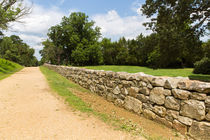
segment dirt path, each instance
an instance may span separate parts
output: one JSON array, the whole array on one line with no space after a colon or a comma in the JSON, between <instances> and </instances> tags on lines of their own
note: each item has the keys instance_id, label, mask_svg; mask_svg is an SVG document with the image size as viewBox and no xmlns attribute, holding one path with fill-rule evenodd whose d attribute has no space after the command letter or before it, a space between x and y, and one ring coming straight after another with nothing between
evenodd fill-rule
<instances>
[{"instance_id":1,"label":"dirt path","mask_svg":"<svg viewBox=\"0 0 210 140\"><path fill-rule=\"evenodd\" d=\"M97 119L90 117L80 116L76 113L72 111L61 101L56 98L51 92L45 78L40 71L39 68L25 68L19 72L4 80L0 81L0 139L3 140L25 140L23 139L32 140L46 139L71 140L128 140L135 138L129 135L129 134L114 130L107 125ZM144 138L137 138L142 140Z\"/></svg>"}]
</instances>

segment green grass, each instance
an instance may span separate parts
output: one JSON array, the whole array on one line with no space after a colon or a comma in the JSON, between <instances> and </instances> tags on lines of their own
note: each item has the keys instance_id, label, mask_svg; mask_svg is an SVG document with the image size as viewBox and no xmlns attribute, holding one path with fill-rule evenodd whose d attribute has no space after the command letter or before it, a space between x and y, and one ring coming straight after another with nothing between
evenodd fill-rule
<instances>
[{"instance_id":1,"label":"green grass","mask_svg":"<svg viewBox=\"0 0 210 140\"><path fill-rule=\"evenodd\" d=\"M92 114L100 119L105 122L112 125L112 126L116 127L117 130L122 130L128 132L130 132L136 135L140 135L145 137L146 139L153 140L159 140L159 137L152 137L142 132L142 129L133 124L134 123L130 121L126 121L119 118L113 117L107 114L100 113L92 109L89 104L86 103L78 97L72 93L70 89L74 89L82 92L86 92L91 94L91 92L72 82L67 79L59 74L45 67L41 66L40 69L41 71L45 76L49 84L50 88L58 94L58 95L62 96L65 100L72 108L77 110L83 112L87 113L91 115Z\"/></svg>"},{"instance_id":2,"label":"green grass","mask_svg":"<svg viewBox=\"0 0 210 140\"><path fill-rule=\"evenodd\" d=\"M196 74L192 74L193 70L192 68L176 69L157 69L155 70L147 67L135 66L125 66L108 65L104 66L87 66L83 68L98 70L112 71L117 72L124 72L133 73L144 72L146 74L157 76L163 76L178 77L176 76L188 77L193 80L198 80L210 82L210 75Z\"/></svg>"},{"instance_id":3,"label":"green grass","mask_svg":"<svg viewBox=\"0 0 210 140\"><path fill-rule=\"evenodd\" d=\"M24 67L16 63L3 59L0 58L0 80L1 80L20 70Z\"/></svg>"}]
</instances>

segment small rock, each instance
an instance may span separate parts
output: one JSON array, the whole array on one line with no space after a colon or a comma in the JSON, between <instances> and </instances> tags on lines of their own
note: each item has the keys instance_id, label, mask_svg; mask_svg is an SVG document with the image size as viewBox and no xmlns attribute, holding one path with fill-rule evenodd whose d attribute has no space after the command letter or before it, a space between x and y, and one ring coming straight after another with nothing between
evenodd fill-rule
<instances>
[{"instance_id":1,"label":"small rock","mask_svg":"<svg viewBox=\"0 0 210 140\"><path fill-rule=\"evenodd\" d=\"M159 105L163 105L165 101L164 89L161 87L156 87L151 91L150 95L150 99L149 97L150 101L151 101Z\"/></svg>"},{"instance_id":2,"label":"small rock","mask_svg":"<svg viewBox=\"0 0 210 140\"><path fill-rule=\"evenodd\" d=\"M187 117L179 116L178 115L178 120L182 123L186 125L191 126L193 121L193 120Z\"/></svg>"},{"instance_id":3,"label":"small rock","mask_svg":"<svg viewBox=\"0 0 210 140\"><path fill-rule=\"evenodd\" d=\"M180 101L171 96L167 96L165 102L166 109L167 108L177 110L181 109L180 108Z\"/></svg>"},{"instance_id":4,"label":"small rock","mask_svg":"<svg viewBox=\"0 0 210 140\"><path fill-rule=\"evenodd\" d=\"M177 78L172 78L168 77L165 82L164 87L168 89L170 89L177 88L178 82L181 80Z\"/></svg>"},{"instance_id":5,"label":"small rock","mask_svg":"<svg viewBox=\"0 0 210 140\"><path fill-rule=\"evenodd\" d=\"M124 101L120 99L116 99L114 103L116 106L122 107L124 105Z\"/></svg>"},{"instance_id":6,"label":"small rock","mask_svg":"<svg viewBox=\"0 0 210 140\"><path fill-rule=\"evenodd\" d=\"M189 96L191 93L188 91L177 89L172 89L172 92L175 97L183 100L187 100Z\"/></svg>"},{"instance_id":7,"label":"small rock","mask_svg":"<svg viewBox=\"0 0 210 140\"><path fill-rule=\"evenodd\" d=\"M136 98L139 91L139 88L135 87L131 87L130 89L129 87L128 93L129 95Z\"/></svg>"},{"instance_id":8,"label":"small rock","mask_svg":"<svg viewBox=\"0 0 210 140\"><path fill-rule=\"evenodd\" d=\"M143 113L144 117L150 119L150 120L154 120L156 118L156 114L149 110L145 109L144 108Z\"/></svg>"},{"instance_id":9,"label":"small rock","mask_svg":"<svg viewBox=\"0 0 210 140\"><path fill-rule=\"evenodd\" d=\"M160 106L154 106L153 111L160 116L163 117L166 115L166 109L164 107Z\"/></svg>"},{"instance_id":10,"label":"small rock","mask_svg":"<svg viewBox=\"0 0 210 140\"><path fill-rule=\"evenodd\" d=\"M147 99L146 96L142 94L138 94L136 98L140 100L141 102L146 103L148 101L148 97Z\"/></svg>"},{"instance_id":11,"label":"small rock","mask_svg":"<svg viewBox=\"0 0 210 140\"><path fill-rule=\"evenodd\" d=\"M171 120L169 121L173 121L173 120L178 118L179 114L179 112L178 111L168 110L166 112L166 119Z\"/></svg>"},{"instance_id":12,"label":"small rock","mask_svg":"<svg viewBox=\"0 0 210 140\"><path fill-rule=\"evenodd\" d=\"M120 90L118 86L113 90L114 95L115 94L116 95L120 94L121 91Z\"/></svg>"},{"instance_id":13,"label":"small rock","mask_svg":"<svg viewBox=\"0 0 210 140\"><path fill-rule=\"evenodd\" d=\"M151 82L152 85L155 86L159 87L163 87L165 84L166 79L164 78L158 77L154 77Z\"/></svg>"},{"instance_id":14,"label":"small rock","mask_svg":"<svg viewBox=\"0 0 210 140\"><path fill-rule=\"evenodd\" d=\"M150 94L150 90L146 87L143 87L139 89L139 92L143 94L148 95Z\"/></svg>"},{"instance_id":15,"label":"small rock","mask_svg":"<svg viewBox=\"0 0 210 140\"><path fill-rule=\"evenodd\" d=\"M210 121L210 112L209 110L206 116L206 120Z\"/></svg>"}]
</instances>

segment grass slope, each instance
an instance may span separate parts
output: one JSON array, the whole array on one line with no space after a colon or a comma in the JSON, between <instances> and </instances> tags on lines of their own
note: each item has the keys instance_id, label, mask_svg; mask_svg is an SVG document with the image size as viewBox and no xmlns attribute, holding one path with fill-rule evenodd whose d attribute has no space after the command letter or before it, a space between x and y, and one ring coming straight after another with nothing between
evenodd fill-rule
<instances>
[{"instance_id":1,"label":"grass slope","mask_svg":"<svg viewBox=\"0 0 210 140\"><path fill-rule=\"evenodd\" d=\"M20 70L24 67L16 63L3 59L0 58L0 80L1 80Z\"/></svg>"},{"instance_id":2,"label":"grass slope","mask_svg":"<svg viewBox=\"0 0 210 140\"><path fill-rule=\"evenodd\" d=\"M144 72L146 74L157 76L163 76L178 77L176 76L188 77L193 80L197 80L206 81L210 82L210 75L196 74L192 74L193 70L192 68L176 69L157 69L155 70L150 68L138 66L121 66L111 65L108 65L104 66L89 66L83 67L89 69L102 70L118 72L126 72L131 73Z\"/></svg>"}]
</instances>

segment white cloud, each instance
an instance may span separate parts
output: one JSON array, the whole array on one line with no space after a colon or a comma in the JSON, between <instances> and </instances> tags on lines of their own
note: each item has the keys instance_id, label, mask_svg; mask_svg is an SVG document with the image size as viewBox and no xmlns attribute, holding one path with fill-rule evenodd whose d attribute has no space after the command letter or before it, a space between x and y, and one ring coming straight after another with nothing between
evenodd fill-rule
<instances>
[{"instance_id":1,"label":"white cloud","mask_svg":"<svg viewBox=\"0 0 210 140\"><path fill-rule=\"evenodd\" d=\"M151 33L151 31L146 30L146 29L142 24L148 20L146 17L139 15L134 16L120 17L118 13L114 10L110 10L112 11L109 11L105 14L98 14L92 17L94 18L91 18L95 21L97 26L101 27L101 31L103 36L115 39L119 39L118 38L123 36L129 39L135 38L136 37L141 33L145 35L147 35Z\"/></svg>"},{"instance_id":2,"label":"white cloud","mask_svg":"<svg viewBox=\"0 0 210 140\"><path fill-rule=\"evenodd\" d=\"M35 49L35 55L39 60L40 58L40 56L38 52L44 47L42 45L41 47L41 42L45 39L47 38L47 33L49 28L61 22L62 17L70 13L65 13L61 11L58 7L55 7L45 8L39 5L35 4L33 4L32 7L32 12L28 15L21 19L21 23L17 22L10 24L10 28L8 32L4 33L9 36L13 34L20 36L20 37L24 42L28 44L33 48ZM32 3L28 0L26 0L25 3L30 6L31 4Z\"/></svg>"}]
</instances>

